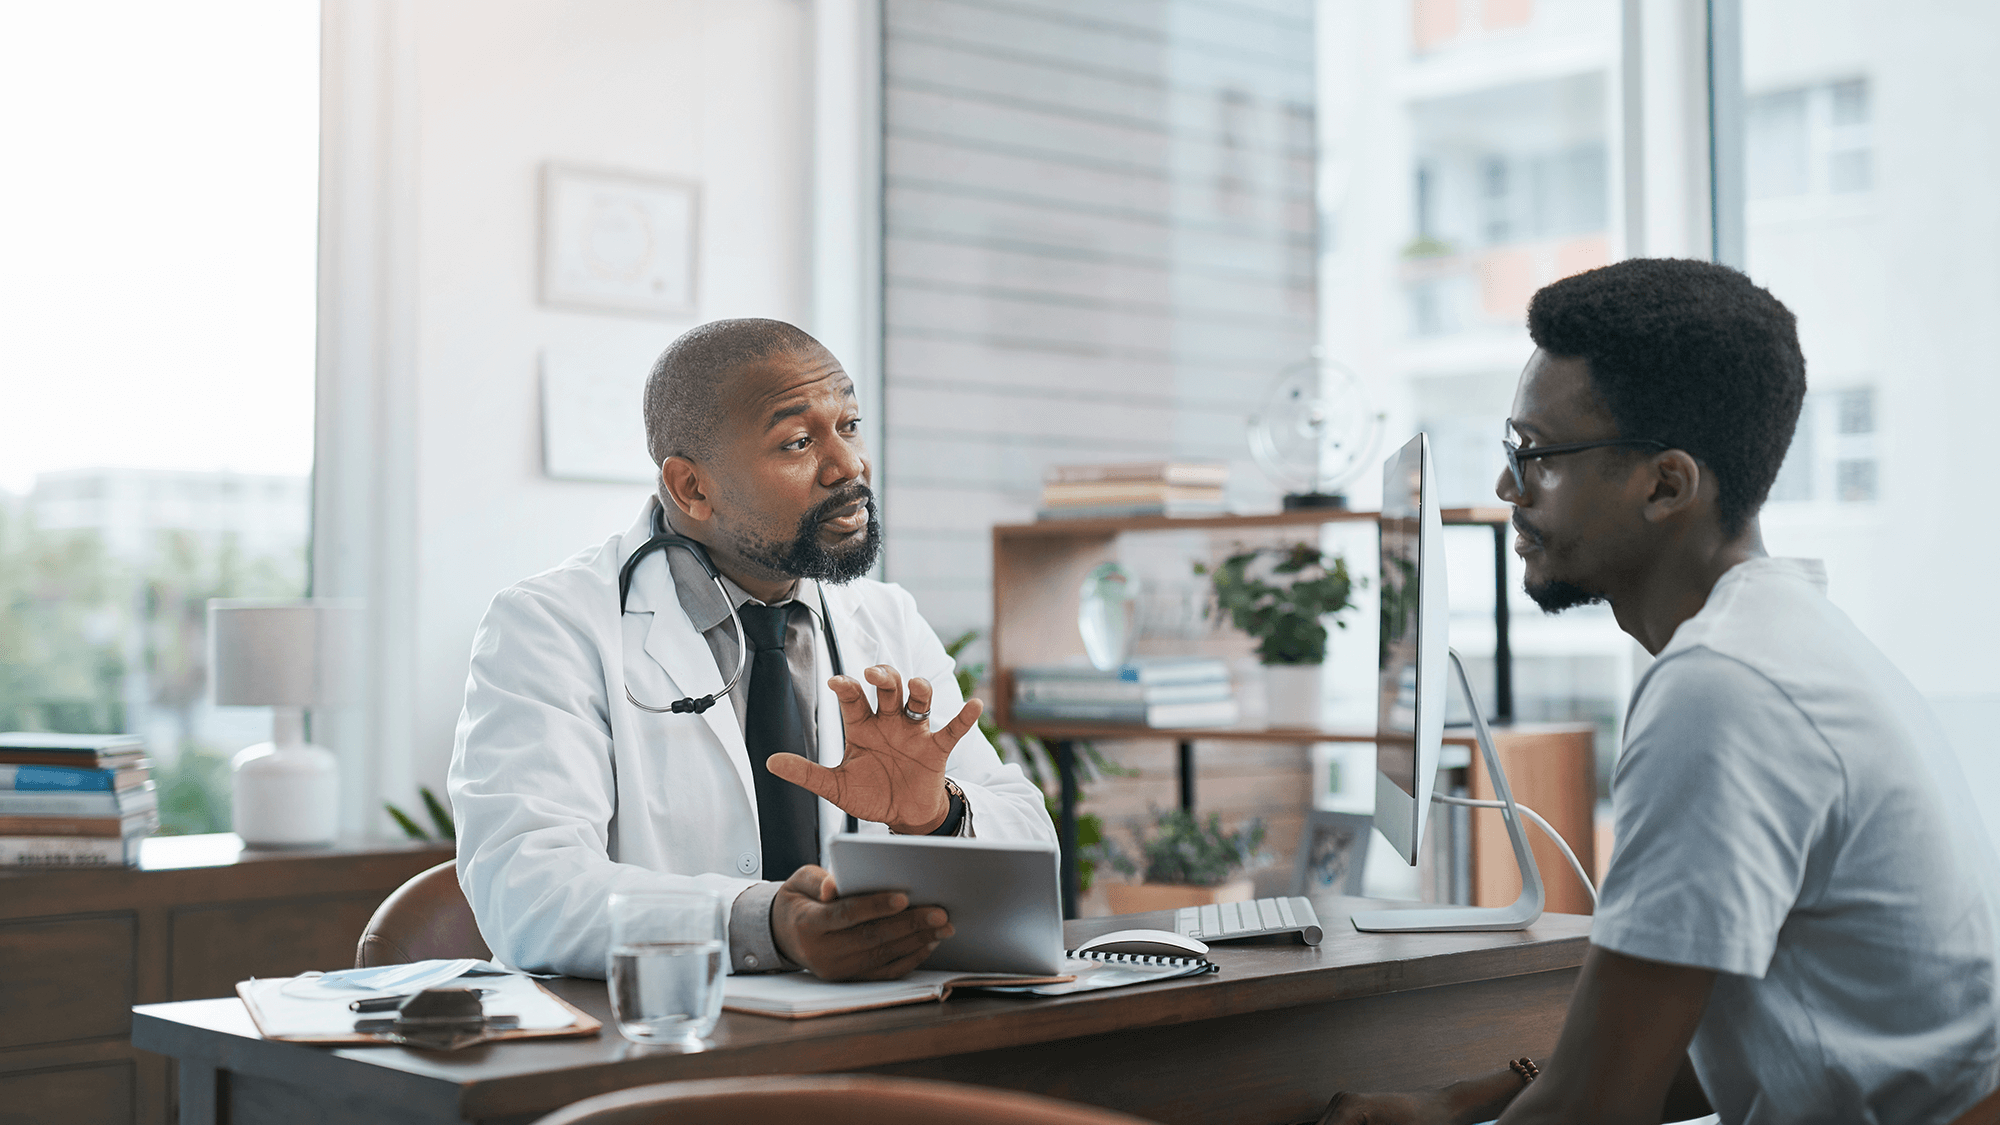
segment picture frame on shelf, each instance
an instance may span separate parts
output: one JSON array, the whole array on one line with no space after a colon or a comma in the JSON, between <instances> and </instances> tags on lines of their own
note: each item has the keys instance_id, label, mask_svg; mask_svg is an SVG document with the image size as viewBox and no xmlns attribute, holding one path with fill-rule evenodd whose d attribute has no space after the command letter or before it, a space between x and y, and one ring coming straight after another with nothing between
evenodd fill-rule
<instances>
[{"instance_id":1,"label":"picture frame on shelf","mask_svg":"<svg viewBox=\"0 0 2000 1125\"><path fill-rule=\"evenodd\" d=\"M1295 858L1291 894L1297 896L1333 893L1350 896L1360 896L1370 838L1373 834L1373 817L1366 814L1318 809L1308 811Z\"/></svg>"}]
</instances>

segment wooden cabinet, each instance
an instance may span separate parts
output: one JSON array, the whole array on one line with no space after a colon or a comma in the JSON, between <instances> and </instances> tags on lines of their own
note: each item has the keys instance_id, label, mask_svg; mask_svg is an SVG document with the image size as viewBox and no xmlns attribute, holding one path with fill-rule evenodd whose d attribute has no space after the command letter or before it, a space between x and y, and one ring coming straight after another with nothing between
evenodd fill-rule
<instances>
[{"instance_id":1,"label":"wooden cabinet","mask_svg":"<svg viewBox=\"0 0 2000 1125\"><path fill-rule=\"evenodd\" d=\"M1597 791L1593 725L1570 723L1495 729L1495 749L1515 800L1542 815L1560 833L1586 871L1596 874L1596 835L1594 824ZM1520 876L1500 813L1489 810L1472 810L1472 901L1475 906L1500 906L1514 902L1521 889ZM1529 824L1526 834L1545 888L1547 910L1576 914L1593 914L1589 889L1582 885L1558 848L1539 828ZM1472 754L1469 795L1482 801L1496 798L1481 755Z\"/></svg>"},{"instance_id":2,"label":"wooden cabinet","mask_svg":"<svg viewBox=\"0 0 2000 1125\"><path fill-rule=\"evenodd\" d=\"M233 835L149 839L138 867L0 873L0 1125L170 1124L173 1120L171 1077L165 1059L129 1046L132 1005L230 995L238 979L349 967L362 929L377 905L406 879L452 856L448 845L359 841L318 849L246 851Z\"/></svg>"}]
</instances>

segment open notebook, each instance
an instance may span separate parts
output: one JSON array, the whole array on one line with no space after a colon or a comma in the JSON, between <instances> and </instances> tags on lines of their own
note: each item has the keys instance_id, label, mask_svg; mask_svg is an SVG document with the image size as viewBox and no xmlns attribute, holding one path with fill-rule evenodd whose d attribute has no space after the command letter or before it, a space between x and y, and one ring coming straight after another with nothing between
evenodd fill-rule
<instances>
[{"instance_id":1,"label":"open notebook","mask_svg":"<svg viewBox=\"0 0 2000 1125\"><path fill-rule=\"evenodd\" d=\"M1069 979L1061 976L1025 976L1010 974L979 974L919 969L900 979L891 981L826 982L805 972L758 975L732 975L725 979L724 1008L734 1011L796 1019L947 999L954 989L995 985L1025 986L1051 984Z\"/></svg>"},{"instance_id":2,"label":"open notebook","mask_svg":"<svg viewBox=\"0 0 2000 1125\"><path fill-rule=\"evenodd\" d=\"M806 1018L946 999L956 990L971 989L1018 995L1053 996L1213 972L1217 967L1207 960L1093 953L1067 955L1061 974L1048 976L961 973L920 970L896 981L826 982L803 972L750 976L729 976L725 982L724 1007L729 1010L792 1019Z\"/></svg>"}]
</instances>

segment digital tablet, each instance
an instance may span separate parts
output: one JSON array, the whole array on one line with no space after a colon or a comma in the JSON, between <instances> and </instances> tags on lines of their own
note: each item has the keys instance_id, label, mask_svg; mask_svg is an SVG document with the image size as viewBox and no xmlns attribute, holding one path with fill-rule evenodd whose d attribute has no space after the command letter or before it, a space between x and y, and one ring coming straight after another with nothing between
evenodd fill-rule
<instances>
[{"instance_id":1,"label":"digital tablet","mask_svg":"<svg viewBox=\"0 0 2000 1125\"><path fill-rule=\"evenodd\" d=\"M832 838L828 865L841 897L888 891L906 892L912 905L936 905L945 909L955 930L921 966L926 969L997 973L1054 974L1061 972L1064 959L1057 848L1054 844L998 842L964 838L844 834Z\"/></svg>"}]
</instances>

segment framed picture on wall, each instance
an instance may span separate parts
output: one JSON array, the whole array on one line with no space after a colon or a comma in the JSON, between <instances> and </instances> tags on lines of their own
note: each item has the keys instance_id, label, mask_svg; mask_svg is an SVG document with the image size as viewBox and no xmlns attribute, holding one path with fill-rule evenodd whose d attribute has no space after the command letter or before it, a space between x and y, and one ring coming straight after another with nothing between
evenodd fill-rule
<instances>
[{"instance_id":1,"label":"framed picture on wall","mask_svg":"<svg viewBox=\"0 0 2000 1125\"><path fill-rule=\"evenodd\" d=\"M1314 809L1309 811L1296 855L1291 894L1307 896L1326 893L1361 895L1363 872L1373 827L1371 815Z\"/></svg>"},{"instance_id":2,"label":"framed picture on wall","mask_svg":"<svg viewBox=\"0 0 2000 1125\"><path fill-rule=\"evenodd\" d=\"M683 319L696 315L696 250L698 243L698 187L689 181L549 163L543 169L541 235L541 299L546 306Z\"/></svg>"}]
</instances>

